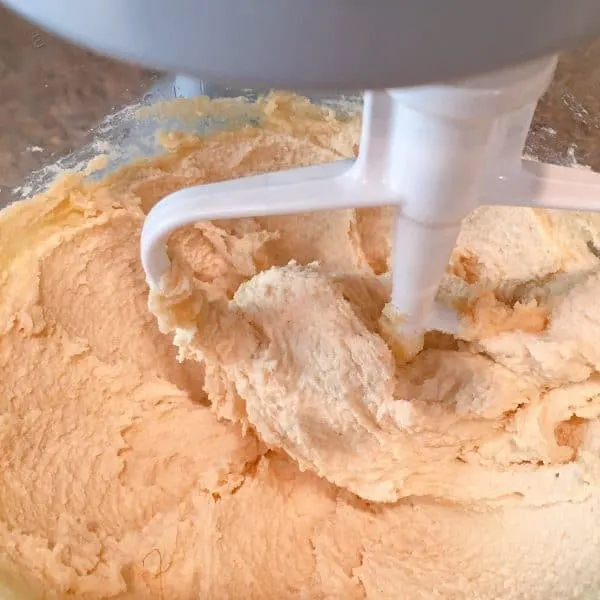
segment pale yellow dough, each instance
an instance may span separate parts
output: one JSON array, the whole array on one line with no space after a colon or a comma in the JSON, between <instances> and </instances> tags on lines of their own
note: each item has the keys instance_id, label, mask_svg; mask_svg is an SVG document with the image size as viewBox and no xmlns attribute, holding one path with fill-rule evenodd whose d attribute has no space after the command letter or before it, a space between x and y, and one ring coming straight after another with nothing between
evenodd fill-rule
<instances>
[{"instance_id":1,"label":"pale yellow dough","mask_svg":"<svg viewBox=\"0 0 600 600\"><path fill-rule=\"evenodd\" d=\"M165 138L166 156L133 165L95 184L71 174L46 193L0 212L0 598L232 599L363 598L466 600L596 600L600 595L600 267L595 248L600 245L599 217L508 208L482 208L466 220L439 297L460 307L469 333L462 342L430 334L424 351L410 364L402 364L381 313L389 297L390 208L199 224L173 235L168 245L174 266L150 300L137 254L144 213L162 196L183 186L352 156L357 151L358 118L339 119L298 99L275 95L252 108L262 126L220 132L202 139L174 134Z\"/></svg>"}]
</instances>

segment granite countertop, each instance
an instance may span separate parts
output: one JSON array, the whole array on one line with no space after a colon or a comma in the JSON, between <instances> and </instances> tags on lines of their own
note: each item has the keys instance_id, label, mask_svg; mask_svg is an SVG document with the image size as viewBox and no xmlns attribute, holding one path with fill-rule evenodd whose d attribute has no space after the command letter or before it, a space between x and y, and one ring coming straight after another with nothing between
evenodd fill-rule
<instances>
[{"instance_id":1,"label":"granite countertop","mask_svg":"<svg viewBox=\"0 0 600 600\"><path fill-rule=\"evenodd\" d=\"M0 207L14 198L10 190L22 183L26 175L90 141L90 130L108 114L138 99L157 82L158 74L95 55L57 39L0 7ZM563 55L551 87L539 104L527 145L527 152L543 161L566 165L578 163L600 171L600 38Z\"/></svg>"},{"instance_id":2,"label":"granite countertop","mask_svg":"<svg viewBox=\"0 0 600 600\"><path fill-rule=\"evenodd\" d=\"M20 185L27 174L89 141L90 129L99 123L104 116L140 97L152 85L155 75L139 68L94 55L54 37L0 7L0 207L11 197L10 190L14 187Z\"/></svg>"}]
</instances>

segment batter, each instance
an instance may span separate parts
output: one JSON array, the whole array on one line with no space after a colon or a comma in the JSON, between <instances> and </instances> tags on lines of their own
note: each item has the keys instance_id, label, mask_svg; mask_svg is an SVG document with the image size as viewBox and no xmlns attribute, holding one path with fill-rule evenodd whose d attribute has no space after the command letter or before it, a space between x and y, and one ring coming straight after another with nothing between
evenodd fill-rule
<instances>
[{"instance_id":1,"label":"batter","mask_svg":"<svg viewBox=\"0 0 600 600\"><path fill-rule=\"evenodd\" d=\"M139 260L139 235L145 212L164 195L183 186L353 156L360 126L356 118L340 119L297 98L273 95L256 105L262 126L222 131L203 138L170 134L163 157L134 164L94 184L75 174L60 179L47 193L4 209L0 217L0 596L10 598L226 598L580 599L596 599L600 593L600 269L600 220L597 215L483 207L466 220L439 296L462 309L468 334L460 341L438 334L427 335L425 350L407 365L401 360L382 310L389 299L389 208L204 223L175 233L168 244L173 267L150 299Z\"/></svg>"}]
</instances>

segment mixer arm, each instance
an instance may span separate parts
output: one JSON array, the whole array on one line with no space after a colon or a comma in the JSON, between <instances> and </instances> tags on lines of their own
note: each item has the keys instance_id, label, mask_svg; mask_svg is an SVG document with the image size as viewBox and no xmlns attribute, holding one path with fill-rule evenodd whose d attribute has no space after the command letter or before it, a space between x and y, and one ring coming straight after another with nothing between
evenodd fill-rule
<instances>
[{"instance_id":1,"label":"mixer arm","mask_svg":"<svg viewBox=\"0 0 600 600\"><path fill-rule=\"evenodd\" d=\"M153 288L159 287L161 277L169 266L166 243L171 233L180 228L208 220L289 214L325 210L378 206L385 204L386 198L354 175L354 160L341 160L332 163L246 177L240 179L191 187L174 192L155 205L146 218L141 237L141 257L149 285Z\"/></svg>"},{"instance_id":2,"label":"mixer arm","mask_svg":"<svg viewBox=\"0 0 600 600\"><path fill-rule=\"evenodd\" d=\"M498 177L490 188L490 196L484 200L489 204L540 207L538 208L600 212L600 174L585 169L553 165L525 159L521 163L521 167L515 175L507 177Z\"/></svg>"}]
</instances>

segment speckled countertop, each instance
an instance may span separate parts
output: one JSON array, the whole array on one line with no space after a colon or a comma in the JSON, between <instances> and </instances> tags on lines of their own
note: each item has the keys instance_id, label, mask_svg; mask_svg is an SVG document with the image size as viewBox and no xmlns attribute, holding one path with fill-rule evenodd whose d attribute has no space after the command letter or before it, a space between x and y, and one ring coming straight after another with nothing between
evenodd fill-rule
<instances>
[{"instance_id":1,"label":"speckled countertop","mask_svg":"<svg viewBox=\"0 0 600 600\"><path fill-rule=\"evenodd\" d=\"M104 116L140 97L151 86L154 76L150 72L94 55L55 38L0 7L0 206L6 201L12 188L21 184L27 174L88 141L89 130L101 121Z\"/></svg>"},{"instance_id":2,"label":"speckled countertop","mask_svg":"<svg viewBox=\"0 0 600 600\"><path fill-rule=\"evenodd\" d=\"M104 116L141 97L158 79L154 73L97 56L63 42L27 23L0 7L0 207L12 198L11 189L20 185L27 174L89 141L90 129L98 124ZM539 104L526 151L542 160L562 164L579 163L600 171L600 38L562 56L553 85Z\"/></svg>"}]
</instances>

